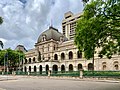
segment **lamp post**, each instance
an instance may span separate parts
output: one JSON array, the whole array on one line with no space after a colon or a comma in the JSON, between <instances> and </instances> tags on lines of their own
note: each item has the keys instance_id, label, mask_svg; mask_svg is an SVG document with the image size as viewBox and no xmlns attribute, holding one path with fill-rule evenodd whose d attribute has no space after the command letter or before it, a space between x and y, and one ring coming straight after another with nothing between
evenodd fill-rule
<instances>
[{"instance_id":1,"label":"lamp post","mask_svg":"<svg viewBox=\"0 0 120 90\"><path fill-rule=\"evenodd\" d=\"M5 73L5 54L4 56L4 75Z\"/></svg>"}]
</instances>

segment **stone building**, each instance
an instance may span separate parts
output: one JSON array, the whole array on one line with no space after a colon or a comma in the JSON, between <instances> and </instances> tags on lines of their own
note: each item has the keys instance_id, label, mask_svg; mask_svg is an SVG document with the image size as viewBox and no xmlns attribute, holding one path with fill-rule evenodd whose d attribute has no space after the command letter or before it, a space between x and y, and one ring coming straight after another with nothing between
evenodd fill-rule
<instances>
[{"instance_id":1,"label":"stone building","mask_svg":"<svg viewBox=\"0 0 120 90\"><path fill-rule=\"evenodd\" d=\"M69 28L63 23L65 20L62 23L63 27L63 34L58 31L59 30L55 28L51 26L51 27L42 33L41 34L38 39L37 42L36 44L35 42L35 48L32 49L25 53L26 57L25 61L24 59L23 71L26 72L38 72L51 70L52 71L76 71L81 69L88 70L92 70L93 68L92 60L86 60L83 56L84 53L79 51L78 50L76 46L74 45L74 41L72 37L75 35L73 33L73 36L69 34L71 29ZM118 55L114 55L112 59L108 59L105 57L104 57L101 59L95 55L94 68L96 70L120 70L120 56ZM77 16L70 13L69 11L67 15L67 12L65 15L65 19L69 19L69 20L73 19L72 15L73 16ZM78 14L77 17L77 21L79 17L79 15ZM73 27L72 30L75 30L75 27ZM76 20L74 21L76 24ZM65 26L66 28L65 30L64 28ZM70 14L70 17L69 15ZM76 17L75 18L76 19Z\"/></svg>"},{"instance_id":2,"label":"stone building","mask_svg":"<svg viewBox=\"0 0 120 90\"><path fill-rule=\"evenodd\" d=\"M16 45L18 46L14 49L16 50L24 52L24 53L27 52L26 48L22 45Z\"/></svg>"}]
</instances>

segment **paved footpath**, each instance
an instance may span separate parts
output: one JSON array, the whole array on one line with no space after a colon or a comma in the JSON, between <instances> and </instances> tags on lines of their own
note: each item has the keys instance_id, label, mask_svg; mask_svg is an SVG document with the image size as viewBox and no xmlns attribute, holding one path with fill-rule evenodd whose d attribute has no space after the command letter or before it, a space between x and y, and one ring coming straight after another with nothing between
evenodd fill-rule
<instances>
[{"instance_id":1,"label":"paved footpath","mask_svg":"<svg viewBox=\"0 0 120 90\"><path fill-rule=\"evenodd\" d=\"M112 82L108 81L103 82L103 81L101 82L93 80L73 79L61 79L51 78L35 77L21 76L23 77L19 76L0 76L1 81L0 82L0 90L120 90L120 82L114 82L116 81Z\"/></svg>"}]
</instances>

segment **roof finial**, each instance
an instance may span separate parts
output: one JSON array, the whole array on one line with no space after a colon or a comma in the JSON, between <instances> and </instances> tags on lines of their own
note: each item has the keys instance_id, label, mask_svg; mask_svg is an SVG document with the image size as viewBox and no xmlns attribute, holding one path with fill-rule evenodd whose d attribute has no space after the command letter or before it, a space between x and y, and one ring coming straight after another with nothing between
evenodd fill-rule
<instances>
[{"instance_id":1,"label":"roof finial","mask_svg":"<svg viewBox=\"0 0 120 90\"><path fill-rule=\"evenodd\" d=\"M51 18L50 27L54 26L52 24L52 20Z\"/></svg>"}]
</instances>

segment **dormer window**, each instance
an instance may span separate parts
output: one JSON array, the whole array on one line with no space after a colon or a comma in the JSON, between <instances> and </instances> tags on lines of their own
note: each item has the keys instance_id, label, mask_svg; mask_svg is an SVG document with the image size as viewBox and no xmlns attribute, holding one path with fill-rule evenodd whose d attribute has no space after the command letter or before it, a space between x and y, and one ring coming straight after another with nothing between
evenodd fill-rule
<instances>
[{"instance_id":1,"label":"dormer window","mask_svg":"<svg viewBox=\"0 0 120 90\"><path fill-rule=\"evenodd\" d=\"M43 34L42 41L46 41L46 36L44 35Z\"/></svg>"},{"instance_id":2,"label":"dormer window","mask_svg":"<svg viewBox=\"0 0 120 90\"><path fill-rule=\"evenodd\" d=\"M64 42L62 41L64 40L62 36L60 38L60 42Z\"/></svg>"}]
</instances>

